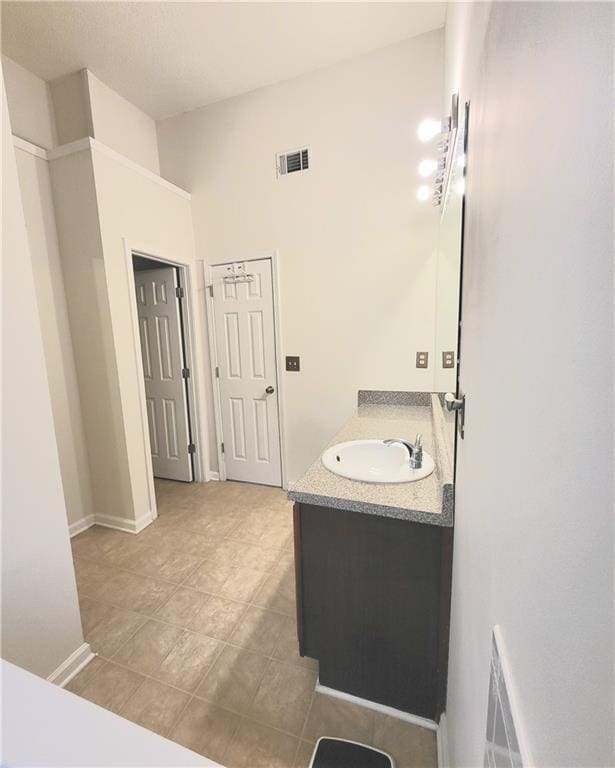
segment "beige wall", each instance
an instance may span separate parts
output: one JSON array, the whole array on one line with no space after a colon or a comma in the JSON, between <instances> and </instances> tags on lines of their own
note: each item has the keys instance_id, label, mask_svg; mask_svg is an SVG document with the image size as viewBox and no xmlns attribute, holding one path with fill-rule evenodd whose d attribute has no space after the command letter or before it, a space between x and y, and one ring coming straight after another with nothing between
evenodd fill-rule
<instances>
[{"instance_id":1,"label":"beige wall","mask_svg":"<svg viewBox=\"0 0 615 768\"><path fill-rule=\"evenodd\" d=\"M494 3L492 8L479 4L450 4L447 26L447 82L471 102L461 353L461 385L468 399L465 439L458 446L453 586L447 713L451 766L483 765L492 626L500 624L532 766L605 766L614 764L613 673L614 626L613 541L613 6L605 3Z\"/></svg>"},{"instance_id":2,"label":"beige wall","mask_svg":"<svg viewBox=\"0 0 615 768\"><path fill-rule=\"evenodd\" d=\"M157 174L159 170L156 125L153 119L115 92L85 68L47 83L6 56L1 56L14 135L45 149L49 149L91 136L138 164Z\"/></svg>"},{"instance_id":3,"label":"beige wall","mask_svg":"<svg viewBox=\"0 0 615 768\"><path fill-rule=\"evenodd\" d=\"M102 152L94 150L92 155L104 265L104 287L109 305L109 323L104 329L106 344L114 356L118 379L112 386L117 395L117 416L114 440L121 441L127 453L130 491L123 503L124 508L131 502L136 520L150 511L146 481L147 459L143 443L137 358L140 352L133 342L130 308L134 298L129 291L125 253L125 241L151 255L190 265L194 292L191 298L194 307L203 303L203 279L195 261L190 199L158 183ZM194 344L196 363L195 377L201 384L205 375L201 354L206 336L198 323ZM91 471L98 473L102 482L108 476L105 463ZM205 394L200 389L200 402Z\"/></svg>"},{"instance_id":4,"label":"beige wall","mask_svg":"<svg viewBox=\"0 0 615 768\"><path fill-rule=\"evenodd\" d=\"M203 280L195 261L189 196L141 171L95 142L92 146L51 160L50 165L60 249L88 457L93 511L97 522L136 531L151 521L152 507L147 485L148 455L144 448L137 361L140 351L134 344L130 314L131 294L126 265L125 242L152 255L190 265L195 292L192 298L195 307L203 301ZM204 333L197 322L195 342L196 362L195 377L200 383L205 375L199 352L204 347Z\"/></svg>"},{"instance_id":5,"label":"beige wall","mask_svg":"<svg viewBox=\"0 0 615 768\"><path fill-rule=\"evenodd\" d=\"M93 512L86 444L81 414L80 400L57 236L48 161L17 148L16 155L20 187L34 276L54 422L68 520L70 525L91 517Z\"/></svg>"},{"instance_id":6,"label":"beige wall","mask_svg":"<svg viewBox=\"0 0 615 768\"><path fill-rule=\"evenodd\" d=\"M121 154L158 175L159 168L156 126L154 120L103 83L90 72L86 70L93 130L92 136Z\"/></svg>"},{"instance_id":7,"label":"beige wall","mask_svg":"<svg viewBox=\"0 0 615 768\"><path fill-rule=\"evenodd\" d=\"M440 115L444 35L440 30L306 76L166 120L157 124L162 174L192 192L196 250L210 263L249 258L279 248L281 289L282 355L301 355L302 372L284 374L289 480L297 479L355 407L357 388L432 390L434 369L415 369L416 350L429 350L434 365L435 252L438 215L429 204L420 204L415 197L419 179L416 168L427 149L416 138L416 126L425 115ZM313 164L309 173L276 179L275 153L309 145Z\"/></svg>"},{"instance_id":8,"label":"beige wall","mask_svg":"<svg viewBox=\"0 0 615 768\"><path fill-rule=\"evenodd\" d=\"M89 136L94 138L136 163L157 174L159 169L156 129L155 122L147 115L111 89L88 70L84 69L51 82L50 87L55 115L59 145Z\"/></svg>"},{"instance_id":9,"label":"beige wall","mask_svg":"<svg viewBox=\"0 0 615 768\"><path fill-rule=\"evenodd\" d=\"M39 675L47 677L83 644L83 640L62 486L32 269L21 203L10 124L2 81L2 331L3 358L2 375L2 523L2 657Z\"/></svg>"},{"instance_id":10,"label":"beige wall","mask_svg":"<svg viewBox=\"0 0 615 768\"><path fill-rule=\"evenodd\" d=\"M122 406L117 379L117 367L112 337L110 333L111 321L99 220L92 158L89 149L53 160L50 164L57 227L79 389L89 462L94 514L110 516L117 520L134 519L129 469L123 430Z\"/></svg>"},{"instance_id":11,"label":"beige wall","mask_svg":"<svg viewBox=\"0 0 615 768\"><path fill-rule=\"evenodd\" d=\"M59 145L66 144L87 136L92 135L93 131L86 70L80 70L52 81L49 85L52 99Z\"/></svg>"},{"instance_id":12,"label":"beige wall","mask_svg":"<svg viewBox=\"0 0 615 768\"><path fill-rule=\"evenodd\" d=\"M132 172L143 181L138 189L126 185L140 197L133 200L111 182L96 189L90 150L51 160L59 234L58 240L48 162L21 149L17 151L20 182L31 249L59 455L69 523L74 530L96 518L98 522L130 524L150 510L143 497L143 467L136 473L134 458L133 433L134 413L123 410L111 316L106 270L102 247L99 206L106 211L109 198L121 199L128 217L147 209L148 188L156 183ZM93 134L126 157L154 172L158 169L155 122L112 91L84 69L55 81L50 86L7 59L2 59L10 81L10 109L21 129L20 136L49 149L55 144L53 110L57 118L58 140L61 145ZM177 196L171 194L171 206L162 201L151 221L174 236L173 215L167 215ZM157 243L156 237L148 238L149 221L141 226L135 222L130 232L138 232L142 241ZM116 336L119 345L125 344L128 326ZM112 217L105 217L105 234ZM190 222L184 229L192 237ZM47 139L42 130L49 125ZM189 203L183 201L189 217Z\"/></svg>"},{"instance_id":13,"label":"beige wall","mask_svg":"<svg viewBox=\"0 0 615 768\"><path fill-rule=\"evenodd\" d=\"M9 106L13 133L23 139L46 149L53 147L56 143L56 131L50 92L47 83L19 65L7 57L2 55L2 65L7 99Z\"/></svg>"}]
</instances>

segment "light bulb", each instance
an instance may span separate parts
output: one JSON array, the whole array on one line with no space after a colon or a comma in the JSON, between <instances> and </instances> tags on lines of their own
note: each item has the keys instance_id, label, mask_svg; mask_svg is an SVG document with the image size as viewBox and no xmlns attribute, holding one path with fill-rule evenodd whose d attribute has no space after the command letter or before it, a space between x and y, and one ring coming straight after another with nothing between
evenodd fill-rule
<instances>
[{"instance_id":1,"label":"light bulb","mask_svg":"<svg viewBox=\"0 0 615 768\"><path fill-rule=\"evenodd\" d=\"M418 170L420 176L425 177L429 176L437 169L438 165L437 161L433 159L428 158L423 160L419 163Z\"/></svg>"},{"instance_id":2,"label":"light bulb","mask_svg":"<svg viewBox=\"0 0 615 768\"><path fill-rule=\"evenodd\" d=\"M419 125L417 131L418 138L423 142L427 142L442 132L442 127L441 122L430 118L425 118Z\"/></svg>"},{"instance_id":3,"label":"light bulb","mask_svg":"<svg viewBox=\"0 0 615 768\"><path fill-rule=\"evenodd\" d=\"M426 201L429 197L430 193L430 187L426 185L423 185L417 189L417 196L418 200L422 201Z\"/></svg>"}]
</instances>

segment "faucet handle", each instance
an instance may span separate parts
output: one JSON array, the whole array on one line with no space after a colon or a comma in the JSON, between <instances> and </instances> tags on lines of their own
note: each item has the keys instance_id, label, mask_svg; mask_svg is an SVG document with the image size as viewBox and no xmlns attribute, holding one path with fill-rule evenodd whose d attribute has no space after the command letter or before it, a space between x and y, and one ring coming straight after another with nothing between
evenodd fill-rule
<instances>
[{"instance_id":1,"label":"faucet handle","mask_svg":"<svg viewBox=\"0 0 615 768\"><path fill-rule=\"evenodd\" d=\"M417 433L414 443L414 448L418 448L422 447L422 435L421 433Z\"/></svg>"}]
</instances>

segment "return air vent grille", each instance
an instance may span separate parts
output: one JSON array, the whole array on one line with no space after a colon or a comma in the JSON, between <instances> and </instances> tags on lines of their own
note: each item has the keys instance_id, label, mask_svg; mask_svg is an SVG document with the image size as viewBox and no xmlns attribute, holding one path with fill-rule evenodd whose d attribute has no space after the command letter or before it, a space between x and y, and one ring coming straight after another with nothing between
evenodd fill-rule
<instances>
[{"instance_id":1,"label":"return air vent grille","mask_svg":"<svg viewBox=\"0 0 615 768\"><path fill-rule=\"evenodd\" d=\"M297 150L276 155L276 164L278 177L302 171L308 170L310 166L309 148L305 148Z\"/></svg>"}]
</instances>

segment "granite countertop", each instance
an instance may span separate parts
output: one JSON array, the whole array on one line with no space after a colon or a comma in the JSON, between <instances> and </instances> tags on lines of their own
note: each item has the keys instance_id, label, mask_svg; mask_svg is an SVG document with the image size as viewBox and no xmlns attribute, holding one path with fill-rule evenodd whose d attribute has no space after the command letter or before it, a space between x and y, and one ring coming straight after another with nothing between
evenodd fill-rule
<instances>
[{"instance_id":1,"label":"granite countertop","mask_svg":"<svg viewBox=\"0 0 615 768\"><path fill-rule=\"evenodd\" d=\"M357 411L326 447L345 441L359 439L401 437L412 440L418 432L422 433L424 448L434 458L435 468L432 474L420 481L396 484L374 484L346 479L331 472L324 467L319 456L300 480L292 485L288 494L289 499L299 502L448 527L453 526L453 464L449 441L446 436L446 424L438 395L429 393L359 391Z\"/></svg>"}]
</instances>

